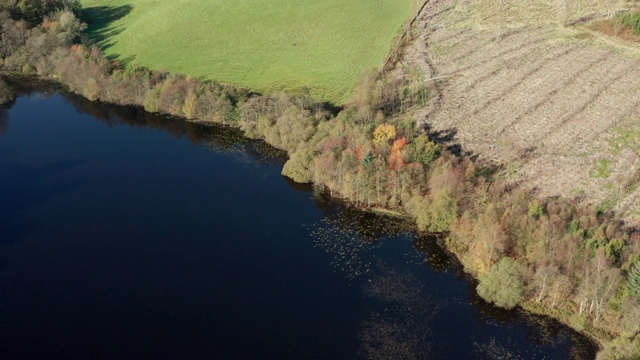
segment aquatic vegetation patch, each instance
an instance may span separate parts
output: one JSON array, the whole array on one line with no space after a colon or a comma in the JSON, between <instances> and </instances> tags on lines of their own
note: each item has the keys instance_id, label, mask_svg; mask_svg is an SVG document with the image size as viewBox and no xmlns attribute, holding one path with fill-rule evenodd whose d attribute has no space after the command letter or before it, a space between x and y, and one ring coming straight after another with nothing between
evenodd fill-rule
<instances>
[{"instance_id":1,"label":"aquatic vegetation patch","mask_svg":"<svg viewBox=\"0 0 640 360\"><path fill-rule=\"evenodd\" d=\"M314 240L314 246L322 249L332 256L331 265L338 271L343 272L349 280L355 280L371 272L376 261L374 250L380 247L383 240L388 237L395 237L409 234L406 222L392 218L346 209L327 216L317 223L305 225Z\"/></svg>"}]
</instances>

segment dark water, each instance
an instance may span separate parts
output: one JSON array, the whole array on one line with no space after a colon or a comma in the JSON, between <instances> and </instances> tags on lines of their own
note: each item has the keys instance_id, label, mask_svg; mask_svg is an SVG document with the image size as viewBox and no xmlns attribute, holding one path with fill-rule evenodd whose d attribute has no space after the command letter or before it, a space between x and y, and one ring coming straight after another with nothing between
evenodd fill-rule
<instances>
[{"instance_id":1,"label":"dark water","mask_svg":"<svg viewBox=\"0 0 640 360\"><path fill-rule=\"evenodd\" d=\"M359 212L314 195L312 189L292 183L281 176L282 154L261 143L245 139L233 130L192 124L142 113L138 110L94 104L74 96L33 92L21 95L13 106L0 114L0 358L12 359L210 358L215 359L465 359L473 358L554 359L593 357L594 347L584 338L552 321L514 311L501 311L479 301L471 283L432 238L417 235L402 221Z\"/></svg>"}]
</instances>

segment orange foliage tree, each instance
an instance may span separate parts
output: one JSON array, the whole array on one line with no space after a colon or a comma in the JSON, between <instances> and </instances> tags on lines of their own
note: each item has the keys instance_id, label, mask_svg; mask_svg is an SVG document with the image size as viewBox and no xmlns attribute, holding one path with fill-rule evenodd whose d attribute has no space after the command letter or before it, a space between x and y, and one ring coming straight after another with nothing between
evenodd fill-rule
<instances>
[{"instance_id":1,"label":"orange foliage tree","mask_svg":"<svg viewBox=\"0 0 640 360\"><path fill-rule=\"evenodd\" d=\"M392 146L391 152L389 156L388 163L389 169L396 170L400 169L405 167L405 163L403 159L404 158L403 149L407 144L408 142L404 136L400 138L395 140Z\"/></svg>"}]
</instances>

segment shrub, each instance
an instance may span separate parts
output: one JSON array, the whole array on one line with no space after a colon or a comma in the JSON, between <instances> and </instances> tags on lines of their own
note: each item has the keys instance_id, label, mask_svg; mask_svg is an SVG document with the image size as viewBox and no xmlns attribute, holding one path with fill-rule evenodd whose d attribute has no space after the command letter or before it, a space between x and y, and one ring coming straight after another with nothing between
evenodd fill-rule
<instances>
[{"instance_id":1,"label":"shrub","mask_svg":"<svg viewBox=\"0 0 640 360\"><path fill-rule=\"evenodd\" d=\"M282 170L282 174L290 178L298 183L310 183L312 180L312 174L310 168L313 164L313 159L315 155L313 151L305 148L302 148L297 150L285 164Z\"/></svg>"},{"instance_id":2,"label":"shrub","mask_svg":"<svg viewBox=\"0 0 640 360\"><path fill-rule=\"evenodd\" d=\"M543 205L539 202L538 201L534 201L530 204L528 212L528 216L532 217L536 219L540 219L544 214L544 209Z\"/></svg>"},{"instance_id":3,"label":"shrub","mask_svg":"<svg viewBox=\"0 0 640 360\"><path fill-rule=\"evenodd\" d=\"M477 288L477 292L485 301L493 303L497 306L508 309L514 308L521 301L524 291L524 285L520 275L519 265L513 260L507 257L503 257L499 262L492 266L488 273L480 277L480 282Z\"/></svg>"},{"instance_id":4,"label":"shrub","mask_svg":"<svg viewBox=\"0 0 640 360\"><path fill-rule=\"evenodd\" d=\"M631 29L634 35L640 35L640 11L636 11L634 12L630 12L623 14L619 17L617 21L618 23L627 27Z\"/></svg>"}]
</instances>

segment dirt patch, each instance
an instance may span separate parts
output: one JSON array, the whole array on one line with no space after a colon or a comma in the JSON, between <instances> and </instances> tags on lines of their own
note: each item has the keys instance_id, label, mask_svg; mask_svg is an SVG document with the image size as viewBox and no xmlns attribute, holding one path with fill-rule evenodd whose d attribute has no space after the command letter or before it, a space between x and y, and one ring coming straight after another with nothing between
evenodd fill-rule
<instances>
[{"instance_id":1,"label":"dirt patch","mask_svg":"<svg viewBox=\"0 0 640 360\"><path fill-rule=\"evenodd\" d=\"M446 131L457 134L452 141L478 156L481 161L494 163L502 167L501 175L520 186L536 190L542 196L561 196L582 198L618 211L633 224L640 224L640 192L638 184L639 154L627 145L616 150L612 144L616 131L640 120L640 49L612 42L579 26L563 27L564 23L578 23L584 19L605 17L621 8L625 3L603 2L602 8L577 7L568 10L547 5L532 0L519 3L527 6L526 13L536 14L527 18L521 17L522 7L511 1L500 2L440 0L432 2L416 24L417 40L406 51L404 63L421 68L427 79L432 79L436 96L429 105L416 114L418 125L437 131ZM500 25L500 10L508 19Z\"/></svg>"},{"instance_id":2,"label":"dirt patch","mask_svg":"<svg viewBox=\"0 0 640 360\"><path fill-rule=\"evenodd\" d=\"M634 34L631 28L625 27L621 27L611 20L603 20L593 24L589 26L590 29L601 33L607 36L612 37L616 37L626 41L640 43L640 35Z\"/></svg>"}]
</instances>

